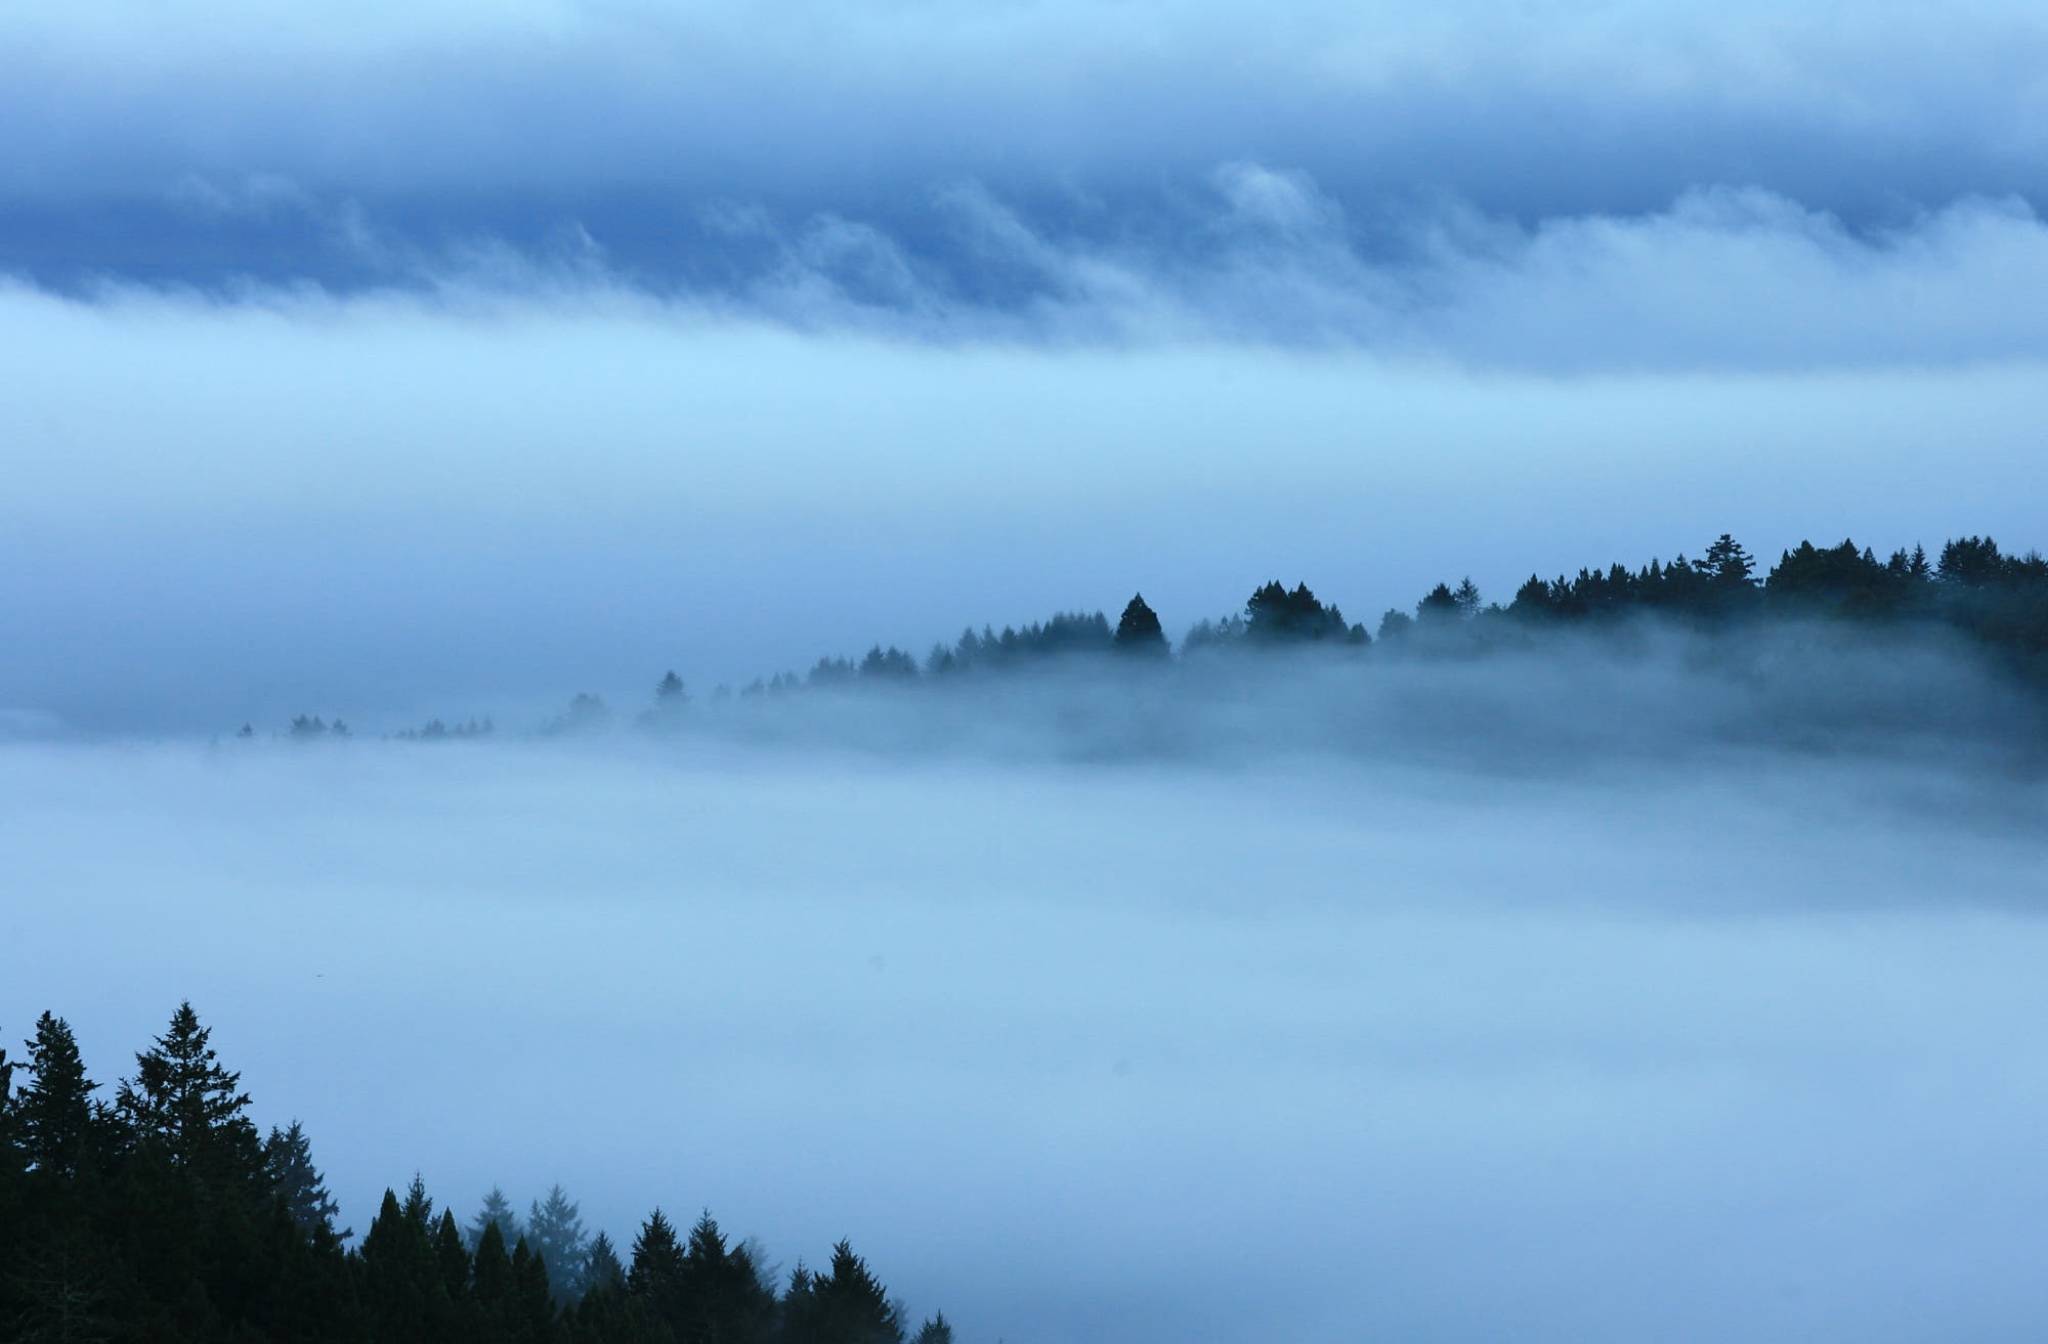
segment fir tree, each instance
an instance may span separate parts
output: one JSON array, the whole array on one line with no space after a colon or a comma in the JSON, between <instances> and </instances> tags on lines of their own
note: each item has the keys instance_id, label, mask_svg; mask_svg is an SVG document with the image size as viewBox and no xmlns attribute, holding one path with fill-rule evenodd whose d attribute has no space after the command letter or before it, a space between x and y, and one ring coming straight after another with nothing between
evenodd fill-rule
<instances>
[{"instance_id":1,"label":"fir tree","mask_svg":"<svg viewBox=\"0 0 2048 1344\"><path fill-rule=\"evenodd\" d=\"M433 1247L435 1262L443 1289L451 1301L459 1302L469 1295L471 1268L470 1257L452 1211L444 1211L436 1226Z\"/></svg>"},{"instance_id":2,"label":"fir tree","mask_svg":"<svg viewBox=\"0 0 2048 1344\"><path fill-rule=\"evenodd\" d=\"M773 1316L774 1300L763 1288L751 1253L744 1245L729 1247L708 1211L702 1214L688 1236L682 1267L682 1296L685 1312L682 1333L686 1338L744 1343L765 1338Z\"/></svg>"},{"instance_id":3,"label":"fir tree","mask_svg":"<svg viewBox=\"0 0 2048 1344\"><path fill-rule=\"evenodd\" d=\"M557 1303L568 1305L580 1299L584 1291L583 1266L587 1250L585 1233L578 1205L569 1199L561 1185L551 1186L545 1201L531 1203L527 1221L526 1240L548 1269L551 1293Z\"/></svg>"},{"instance_id":4,"label":"fir tree","mask_svg":"<svg viewBox=\"0 0 2048 1344\"><path fill-rule=\"evenodd\" d=\"M486 1313L497 1313L509 1303L513 1295L512 1267L499 1224L490 1221L482 1227L473 1259L471 1282L473 1298Z\"/></svg>"},{"instance_id":5,"label":"fir tree","mask_svg":"<svg viewBox=\"0 0 2048 1344\"><path fill-rule=\"evenodd\" d=\"M311 1157L310 1143L299 1121L294 1119L284 1131L273 1127L264 1144L263 1155L264 1170L273 1194L282 1201L299 1227L310 1234L318 1226L342 1241L351 1236L353 1231L333 1232L334 1220L339 1211Z\"/></svg>"},{"instance_id":6,"label":"fir tree","mask_svg":"<svg viewBox=\"0 0 2048 1344\"><path fill-rule=\"evenodd\" d=\"M899 1318L882 1284L874 1277L863 1258L855 1254L844 1239L835 1245L829 1273L818 1278L812 1286L816 1316L814 1340L819 1344L903 1344L904 1336Z\"/></svg>"},{"instance_id":7,"label":"fir tree","mask_svg":"<svg viewBox=\"0 0 2048 1344\"><path fill-rule=\"evenodd\" d=\"M139 1145L162 1155L174 1169L190 1172L208 1181L246 1180L259 1185L263 1178L261 1145L255 1127L245 1114L251 1098L239 1091L240 1075L223 1067L210 1043L210 1033L187 1002L181 1004L151 1050L138 1054L135 1078L122 1082L117 1106Z\"/></svg>"},{"instance_id":8,"label":"fir tree","mask_svg":"<svg viewBox=\"0 0 2048 1344\"><path fill-rule=\"evenodd\" d=\"M607 1234L600 1230L591 1240L584 1264L583 1279L586 1292L596 1291L623 1290L625 1283L625 1271Z\"/></svg>"},{"instance_id":9,"label":"fir tree","mask_svg":"<svg viewBox=\"0 0 2048 1344\"><path fill-rule=\"evenodd\" d=\"M1455 592L1447 584L1438 583L1417 604L1415 616L1418 622L1425 624L1441 624L1451 622L1461 618L1463 614Z\"/></svg>"},{"instance_id":10,"label":"fir tree","mask_svg":"<svg viewBox=\"0 0 2048 1344\"><path fill-rule=\"evenodd\" d=\"M46 1011L38 1019L34 1036L27 1044L27 1071L33 1080L23 1089L15 1105L17 1130L29 1168L54 1179L75 1177L89 1158L100 1129L100 1109L93 1096L97 1086L88 1076L69 1023Z\"/></svg>"},{"instance_id":11,"label":"fir tree","mask_svg":"<svg viewBox=\"0 0 2048 1344\"><path fill-rule=\"evenodd\" d=\"M525 1238L521 1238L514 1248L510 1263L510 1293L505 1305L505 1338L515 1344L539 1344L549 1338L554 1324L555 1313L545 1261L532 1250Z\"/></svg>"},{"instance_id":12,"label":"fir tree","mask_svg":"<svg viewBox=\"0 0 2048 1344\"><path fill-rule=\"evenodd\" d=\"M641 1301L647 1309L660 1318L673 1320L680 1312L684 1274L683 1265L684 1255L673 1225L657 1207L642 1226L633 1246L626 1284L629 1296Z\"/></svg>"},{"instance_id":13,"label":"fir tree","mask_svg":"<svg viewBox=\"0 0 2048 1344\"><path fill-rule=\"evenodd\" d=\"M476 1253L484 1233L491 1225L498 1228L502 1242L506 1245L516 1242L522 1232L516 1212L500 1188L494 1185L485 1197L478 1212L471 1221L466 1232L466 1240L472 1254Z\"/></svg>"},{"instance_id":14,"label":"fir tree","mask_svg":"<svg viewBox=\"0 0 2048 1344\"><path fill-rule=\"evenodd\" d=\"M1136 594L1127 604L1118 622L1114 637L1114 647L1117 652L1163 656L1170 650L1159 618L1140 594Z\"/></svg>"}]
</instances>

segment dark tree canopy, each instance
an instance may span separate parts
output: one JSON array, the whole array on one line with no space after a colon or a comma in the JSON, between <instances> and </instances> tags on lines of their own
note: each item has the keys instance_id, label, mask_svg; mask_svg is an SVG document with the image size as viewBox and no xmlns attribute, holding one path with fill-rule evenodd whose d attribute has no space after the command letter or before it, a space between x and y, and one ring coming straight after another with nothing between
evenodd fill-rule
<instances>
[{"instance_id":1,"label":"dark tree canopy","mask_svg":"<svg viewBox=\"0 0 2048 1344\"><path fill-rule=\"evenodd\" d=\"M1119 619L1114 636L1115 647L1118 652L1157 655L1164 655L1169 652L1169 646L1158 616L1139 593L1127 603Z\"/></svg>"}]
</instances>

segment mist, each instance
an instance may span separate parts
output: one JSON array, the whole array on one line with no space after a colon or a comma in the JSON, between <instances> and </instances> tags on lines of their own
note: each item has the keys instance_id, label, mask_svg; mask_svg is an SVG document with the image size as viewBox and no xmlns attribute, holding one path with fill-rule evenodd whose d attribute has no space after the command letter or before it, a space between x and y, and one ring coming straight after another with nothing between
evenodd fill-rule
<instances>
[{"instance_id":1,"label":"mist","mask_svg":"<svg viewBox=\"0 0 2048 1344\"><path fill-rule=\"evenodd\" d=\"M1792 748L1677 724L1672 708L1718 680L1659 652L1637 667L1635 706L1560 701L1507 669L1332 679L1310 666L1241 681L1184 725L1215 749L1080 761L993 734L933 745L871 695L807 699L795 741L699 732L423 743L0 746L0 845L10 857L0 1018L13 1031L46 1005L68 1014L103 1079L189 995L271 1122L301 1118L355 1227L415 1168L461 1212L495 1183L522 1200L561 1180L618 1239L656 1202L681 1215L706 1205L788 1265L850 1235L919 1313L941 1306L969 1340L1574 1339L2028 1338L2048 1304L2031 1260L2047 1177L2035 1142L2048 1060L2027 1025L2041 1013L2042 774L1982 750ZM1275 732L1269 749L1225 723L1324 721L1350 703L1360 721L1392 706L1406 733ZM1103 688L1074 684L976 712L986 722L1060 716ZM1868 663L1826 667L1829 684L1865 705L1905 699ZM1468 734L1491 751L1422 749L1486 695L1513 705ZM1704 720L1755 719L1766 696L1728 691ZM1601 701L1600 672L1586 661L1558 679Z\"/></svg>"},{"instance_id":2,"label":"mist","mask_svg":"<svg viewBox=\"0 0 2048 1344\"><path fill-rule=\"evenodd\" d=\"M108 1335L861 1344L1249 1341L2032 1340L2042 1335L2048 851L2048 475L2048 10L2023 0L1519 3L808 0L360 0L0 6L0 1239L0 1334L103 1310ZM559 1181L640 1273L632 1286L564 1235L494 1250L456 1230L498 1186L522 1209ZM657 1204L683 1230L706 1208L745 1253L632 1244ZM97 1113L65 1062L72 1029L104 1102Z\"/></svg>"}]
</instances>

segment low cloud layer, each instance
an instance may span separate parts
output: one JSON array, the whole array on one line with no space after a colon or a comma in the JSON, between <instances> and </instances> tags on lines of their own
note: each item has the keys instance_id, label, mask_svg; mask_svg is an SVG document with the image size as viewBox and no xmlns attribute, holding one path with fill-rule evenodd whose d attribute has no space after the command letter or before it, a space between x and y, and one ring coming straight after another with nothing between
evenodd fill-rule
<instances>
[{"instance_id":1,"label":"low cloud layer","mask_svg":"<svg viewBox=\"0 0 2048 1344\"><path fill-rule=\"evenodd\" d=\"M438 306L637 310L660 320L768 322L799 330L954 344L1136 345L1218 343L1368 350L1376 356L1545 373L1894 367L2038 358L2048 349L2048 320L2025 298L2048 281L2048 227L2021 196L1972 196L1861 230L1787 196L1754 188L1694 188L1643 213L1548 216L1526 223L1449 203L1357 216L1304 173L1237 161L1212 168L1144 228L1076 229L970 179L925 190L914 229L839 212L795 213L728 201L699 208L674 242L684 267L668 274L575 223L520 244L489 232L423 240L354 203L310 197L290 182L257 175L229 187L191 178L180 189L205 222L252 221L266 239L210 271L133 275L116 263L86 271L82 293L104 304L147 303L149 283L197 284L226 306L281 311L317 304L320 285L377 291Z\"/></svg>"},{"instance_id":2,"label":"low cloud layer","mask_svg":"<svg viewBox=\"0 0 2048 1344\"><path fill-rule=\"evenodd\" d=\"M2032 1259L2044 1180L2035 1150L2047 1061L2027 1025L2042 1016L2039 784L1994 775L1756 753L1711 766L1511 777L1395 764L1264 764L1239 772L1022 767L958 761L889 767L605 746L427 749L359 742L351 751L0 748L0 834L11 868L0 1023L16 1036L43 1006L67 1013L102 1079L189 994L270 1121L300 1117L358 1229L378 1191L415 1170L461 1209L496 1182L521 1195L560 1179L616 1237L656 1199L684 1212L705 1204L786 1263L849 1234L919 1311L942 1305L970 1340L1520 1339L2024 1339L2048 1309Z\"/></svg>"}]
</instances>

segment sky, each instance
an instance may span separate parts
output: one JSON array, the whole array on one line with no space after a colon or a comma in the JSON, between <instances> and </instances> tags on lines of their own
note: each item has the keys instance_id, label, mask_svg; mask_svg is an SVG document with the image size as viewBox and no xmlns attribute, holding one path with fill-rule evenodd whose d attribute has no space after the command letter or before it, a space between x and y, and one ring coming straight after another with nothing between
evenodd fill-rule
<instances>
[{"instance_id":1,"label":"sky","mask_svg":"<svg viewBox=\"0 0 2048 1344\"><path fill-rule=\"evenodd\" d=\"M1070 4L223 4L12 6L0 18L0 444L8 487L0 496L0 715L35 732L203 734L313 711L387 728L430 715L537 715L579 689L636 699L670 666L696 687L742 682L885 641L921 651L962 628L1153 598L1172 632L1232 610L1265 578L1305 581L1364 620L1467 573L1498 598L1530 574L1691 552L1729 530L1767 557L1806 537L1903 547L1969 532L2034 546L2048 282L2048 22L2032 4L1443 4Z\"/></svg>"}]
</instances>

